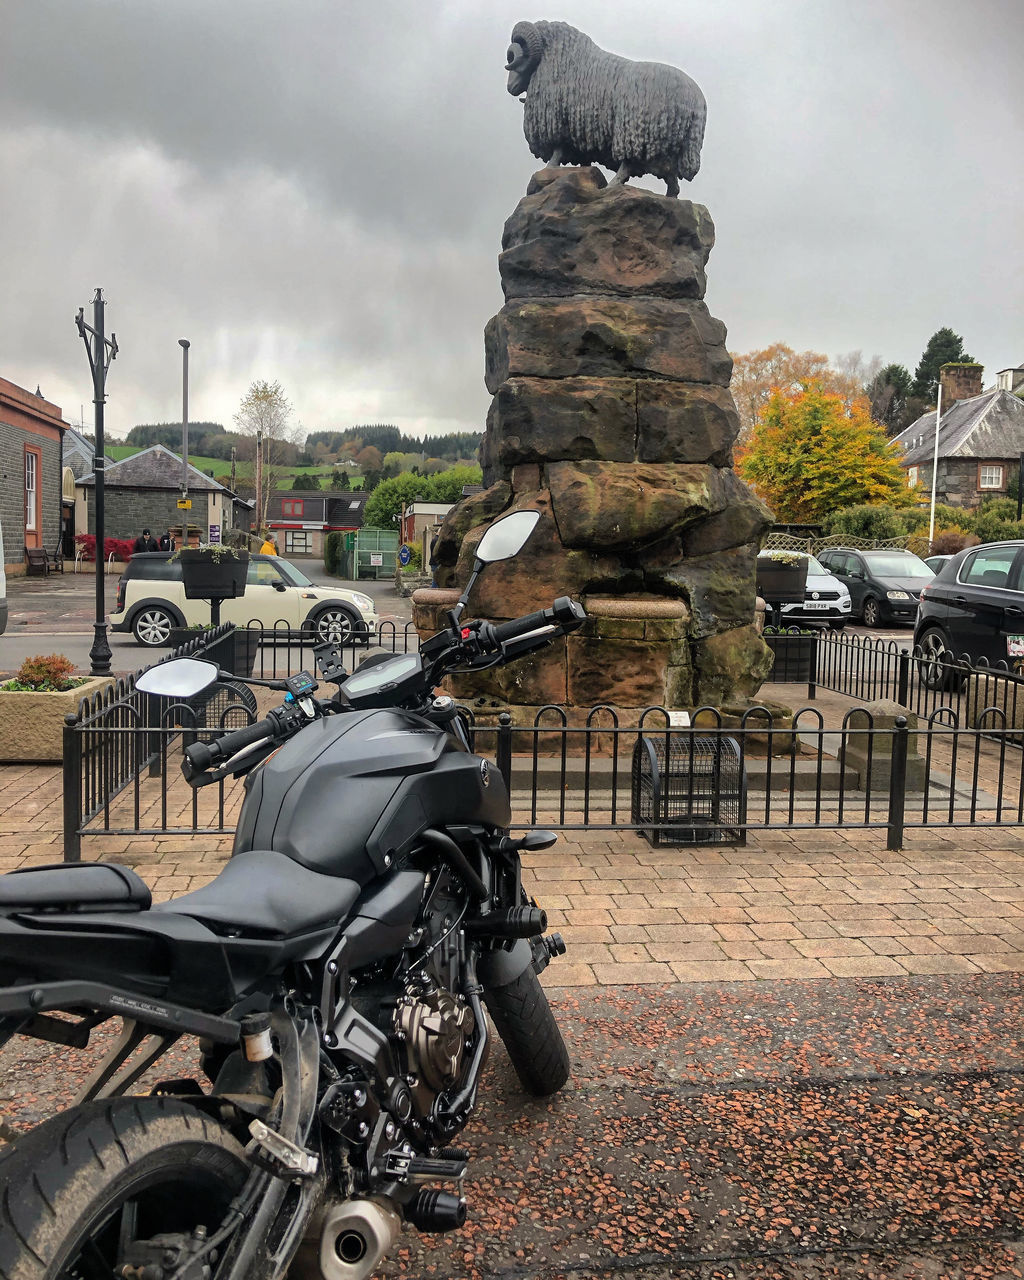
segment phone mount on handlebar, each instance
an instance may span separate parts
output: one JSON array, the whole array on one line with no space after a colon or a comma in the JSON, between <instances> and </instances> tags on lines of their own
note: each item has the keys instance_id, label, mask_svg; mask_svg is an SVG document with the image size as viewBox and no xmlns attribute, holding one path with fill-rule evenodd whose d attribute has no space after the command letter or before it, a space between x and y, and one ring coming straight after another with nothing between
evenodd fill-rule
<instances>
[{"instance_id":1,"label":"phone mount on handlebar","mask_svg":"<svg viewBox=\"0 0 1024 1280\"><path fill-rule=\"evenodd\" d=\"M347 678L348 674L347 670L343 664L343 651L340 642L326 641L313 647L313 652L317 669L321 679L326 682L339 684Z\"/></svg>"}]
</instances>

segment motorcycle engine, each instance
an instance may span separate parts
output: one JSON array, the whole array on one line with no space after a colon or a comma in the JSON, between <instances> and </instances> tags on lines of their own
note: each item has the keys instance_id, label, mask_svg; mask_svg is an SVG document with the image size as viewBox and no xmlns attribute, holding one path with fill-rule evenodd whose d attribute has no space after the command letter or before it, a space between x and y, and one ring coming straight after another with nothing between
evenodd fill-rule
<instances>
[{"instance_id":1,"label":"motorcycle engine","mask_svg":"<svg viewBox=\"0 0 1024 1280\"><path fill-rule=\"evenodd\" d=\"M472 1010L464 1000L443 989L405 994L396 1007L394 1017L394 1032L403 1052L406 1077L418 1114L424 1118L429 1116L436 1096L459 1082L467 1053L473 1042L476 1023Z\"/></svg>"}]
</instances>

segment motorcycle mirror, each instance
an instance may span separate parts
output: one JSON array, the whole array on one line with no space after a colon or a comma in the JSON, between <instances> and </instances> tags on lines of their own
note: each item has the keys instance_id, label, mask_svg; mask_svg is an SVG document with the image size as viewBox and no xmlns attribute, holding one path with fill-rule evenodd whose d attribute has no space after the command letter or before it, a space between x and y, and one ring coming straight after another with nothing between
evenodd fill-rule
<instances>
[{"instance_id":1,"label":"motorcycle mirror","mask_svg":"<svg viewBox=\"0 0 1024 1280\"><path fill-rule=\"evenodd\" d=\"M515 556L525 544L540 518L540 512L535 510L514 512L492 524L482 537L476 549L476 557L485 564L501 561Z\"/></svg>"},{"instance_id":2,"label":"motorcycle mirror","mask_svg":"<svg viewBox=\"0 0 1024 1280\"><path fill-rule=\"evenodd\" d=\"M458 601L449 614L453 626L457 626L473 586L479 574L486 564L508 559L516 555L525 544L540 518L540 512L523 510L511 513L492 524L483 535L476 549L473 569L469 580Z\"/></svg>"},{"instance_id":3,"label":"motorcycle mirror","mask_svg":"<svg viewBox=\"0 0 1024 1280\"><path fill-rule=\"evenodd\" d=\"M192 658L181 658L161 663L145 671L135 683L135 689L148 694L185 698L193 696L216 681L220 673L216 664Z\"/></svg>"}]
</instances>

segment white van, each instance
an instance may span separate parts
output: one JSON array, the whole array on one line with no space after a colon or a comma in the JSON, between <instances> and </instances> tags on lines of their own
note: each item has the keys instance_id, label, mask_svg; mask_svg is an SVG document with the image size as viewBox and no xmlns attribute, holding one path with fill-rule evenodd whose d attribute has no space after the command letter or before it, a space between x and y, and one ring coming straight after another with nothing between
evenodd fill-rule
<instances>
[{"instance_id":1,"label":"white van","mask_svg":"<svg viewBox=\"0 0 1024 1280\"><path fill-rule=\"evenodd\" d=\"M8 619L8 605L6 589L6 583L5 564L2 526L0 526L0 635L6 630Z\"/></svg>"}]
</instances>

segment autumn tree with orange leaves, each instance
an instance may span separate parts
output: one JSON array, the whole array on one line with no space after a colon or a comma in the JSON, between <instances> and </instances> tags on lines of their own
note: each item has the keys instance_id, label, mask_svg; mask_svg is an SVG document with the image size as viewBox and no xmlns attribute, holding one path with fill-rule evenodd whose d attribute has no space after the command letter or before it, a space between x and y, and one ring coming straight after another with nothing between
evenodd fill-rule
<instances>
[{"instance_id":1,"label":"autumn tree with orange leaves","mask_svg":"<svg viewBox=\"0 0 1024 1280\"><path fill-rule=\"evenodd\" d=\"M877 356L865 361L860 351L850 352L831 361L827 355L812 351L797 352L784 343L775 343L766 348L735 356L731 388L741 420L740 440L746 439L775 389L791 394L815 384L842 397L847 406L864 393L864 388L875 377L882 362Z\"/></svg>"},{"instance_id":2,"label":"autumn tree with orange leaves","mask_svg":"<svg viewBox=\"0 0 1024 1280\"><path fill-rule=\"evenodd\" d=\"M794 392L773 391L759 415L747 442L737 450L736 469L774 513L777 521L811 523L838 509L865 503L905 505L913 501L899 460L900 452L871 417L867 401L858 398L848 405L842 396L816 385Z\"/></svg>"}]
</instances>

